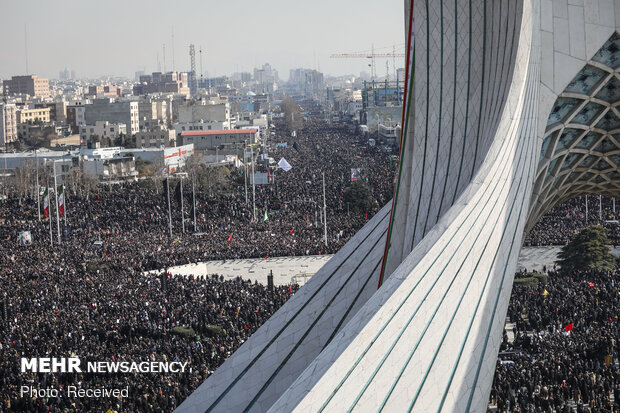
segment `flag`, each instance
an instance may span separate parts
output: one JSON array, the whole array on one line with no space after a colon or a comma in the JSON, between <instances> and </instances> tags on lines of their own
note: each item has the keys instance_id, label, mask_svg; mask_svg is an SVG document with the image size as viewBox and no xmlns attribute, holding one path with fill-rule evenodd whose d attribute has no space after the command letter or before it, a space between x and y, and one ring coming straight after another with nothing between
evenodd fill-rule
<instances>
[{"instance_id":1,"label":"flag","mask_svg":"<svg viewBox=\"0 0 620 413\"><path fill-rule=\"evenodd\" d=\"M291 234L293 234L294 230L295 229L291 229L288 233Z\"/></svg>"},{"instance_id":2,"label":"flag","mask_svg":"<svg viewBox=\"0 0 620 413\"><path fill-rule=\"evenodd\" d=\"M543 293L543 296L546 296L550 293L545 289Z\"/></svg>"},{"instance_id":3,"label":"flag","mask_svg":"<svg viewBox=\"0 0 620 413\"><path fill-rule=\"evenodd\" d=\"M567 332L571 331L573 328L573 323L570 323L563 329Z\"/></svg>"},{"instance_id":4,"label":"flag","mask_svg":"<svg viewBox=\"0 0 620 413\"><path fill-rule=\"evenodd\" d=\"M238 306L236 310L235 318L238 318L240 311L240 307Z\"/></svg>"},{"instance_id":5,"label":"flag","mask_svg":"<svg viewBox=\"0 0 620 413\"><path fill-rule=\"evenodd\" d=\"M306 229L311 229L313 226L313 224L311 223L308 225L307 225Z\"/></svg>"},{"instance_id":6,"label":"flag","mask_svg":"<svg viewBox=\"0 0 620 413\"><path fill-rule=\"evenodd\" d=\"M595 285L596 284L592 282L588 282L588 284L590 287L594 287Z\"/></svg>"},{"instance_id":7,"label":"flag","mask_svg":"<svg viewBox=\"0 0 620 413\"><path fill-rule=\"evenodd\" d=\"M64 216L65 205L64 186L63 184L59 185L57 189L58 191L58 206L59 216Z\"/></svg>"},{"instance_id":8,"label":"flag","mask_svg":"<svg viewBox=\"0 0 620 413\"><path fill-rule=\"evenodd\" d=\"M278 161L278 166L284 170L286 172L287 172L292 169L292 166L287 162L285 158L281 158L279 162Z\"/></svg>"},{"instance_id":9,"label":"flag","mask_svg":"<svg viewBox=\"0 0 620 413\"><path fill-rule=\"evenodd\" d=\"M267 210L265 210L263 219L262 221L264 222L268 220L268 217Z\"/></svg>"},{"instance_id":10,"label":"flag","mask_svg":"<svg viewBox=\"0 0 620 413\"><path fill-rule=\"evenodd\" d=\"M231 242L233 237L233 236L231 233L227 240L227 242Z\"/></svg>"},{"instance_id":11,"label":"flag","mask_svg":"<svg viewBox=\"0 0 620 413\"><path fill-rule=\"evenodd\" d=\"M44 194L44 202L43 207L44 205L44 214L45 218L49 218L50 216L50 210L49 206L50 206L49 192L49 188L46 187Z\"/></svg>"}]
</instances>

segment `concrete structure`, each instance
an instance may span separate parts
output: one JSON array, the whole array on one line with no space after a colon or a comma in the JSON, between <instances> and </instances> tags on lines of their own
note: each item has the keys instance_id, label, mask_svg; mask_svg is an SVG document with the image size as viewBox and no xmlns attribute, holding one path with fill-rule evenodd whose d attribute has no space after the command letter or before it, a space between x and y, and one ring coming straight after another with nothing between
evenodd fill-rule
<instances>
[{"instance_id":1,"label":"concrete structure","mask_svg":"<svg viewBox=\"0 0 620 413\"><path fill-rule=\"evenodd\" d=\"M6 144L16 141L18 136L17 131L17 116L16 114L17 110L15 104L9 103L0 103L0 144L3 150Z\"/></svg>"},{"instance_id":2,"label":"concrete structure","mask_svg":"<svg viewBox=\"0 0 620 413\"><path fill-rule=\"evenodd\" d=\"M85 174L101 182L110 183L115 183L125 181L136 180L138 173L135 166L135 158L130 156L122 156L124 157L104 158L86 159L82 161L82 166Z\"/></svg>"},{"instance_id":3,"label":"concrete structure","mask_svg":"<svg viewBox=\"0 0 620 413\"><path fill-rule=\"evenodd\" d=\"M48 107L44 108L32 109L18 109L16 115L18 124L26 123L41 122L45 123L50 121L50 115L51 109Z\"/></svg>"},{"instance_id":4,"label":"concrete structure","mask_svg":"<svg viewBox=\"0 0 620 413\"><path fill-rule=\"evenodd\" d=\"M138 132L136 135L136 145L140 147L147 147L176 146L176 139L177 133L173 130L169 130L161 128L154 128L153 130L142 132Z\"/></svg>"},{"instance_id":5,"label":"concrete structure","mask_svg":"<svg viewBox=\"0 0 620 413\"><path fill-rule=\"evenodd\" d=\"M85 116L86 106L90 102L86 100L84 101L77 101L73 102L67 106L66 111L66 122L71 126L71 130L73 134L79 134L79 127L86 125Z\"/></svg>"},{"instance_id":6,"label":"concrete structure","mask_svg":"<svg viewBox=\"0 0 620 413\"><path fill-rule=\"evenodd\" d=\"M222 130L229 130L228 124L218 121L200 121L198 122L186 122L182 123L176 122L173 124L173 128L178 136L181 136L182 133L188 131L199 131Z\"/></svg>"},{"instance_id":7,"label":"concrete structure","mask_svg":"<svg viewBox=\"0 0 620 413\"><path fill-rule=\"evenodd\" d=\"M67 102L63 101L55 101L57 102L35 103L34 106L35 109L46 108L50 108L50 121L54 122L58 121L59 122L66 122L66 114Z\"/></svg>"},{"instance_id":8,"label":"concrete structure","mask_svg":"<svg viewBox=\"0 0 620 413\"><path fill-rule=\"evenodd\" d=\"M400 168L393 201L373 217L325 266L248 340L177 409L181 412L343 411L486 412L511 289L524 231L556 203L571 197L600 192L616 197L620 195L618 123L620 50L620 1L616 0L474 0L407 2L405 8L408 57ZM413 21L415 27L415 60L413 59Z\"/></svg>"},{"instance_id":9,"label":"concrete structure","mask_svg":"<svg viewBox=\"0 0 620 413\"><path fill-rule=\"evenodd\" d=\"M197 151L198 150L214 150L223 145L235 145L237 146L245 142L250 143L256 143L258 139L259 130L251 128L253 129L216 130L208 131L198 131L182 132L181 137L183 144L194 144Z\"/></svg>"},{"instance_id":10,"label":"concrete structure","mask_svg":"<svg viewBox=\"0 0 620 413\"><path fill-rule=\"evenodd\" d=\"M148 97L142 97L138 102L138 107L139 127L141 131L149 131L156 127L168 125L167 107L169 103L165 100L159 100Z\"/></svg>"},{"instance_id":11,"label":"concrete structure","mask_svg":"<svg viewBox=\"0 0 620 413\"><path fill-rule=\"evenodd\" d=\"M108 85L104 86L89 86L86 95L87 95L93 98L115 97L121 97L122 93L122 88L114 85Z\"/></svg>"},{"instance_id":12,"label":"concrete structure","mask_svg":"<svg viewBox=\"0 0 620 413\"><path fill-rule=\"evenodd\" d=\"M192 103L186 103L178 107L178 116L177 120L179 123L204 122L222 122L225 128L230 128L230 119L231 121L230 106L228 103L217 103L211 104L204 102L201 104L196 104Z\"/></svg>"},{"instance_id":13,"label":"concrete structure","mask_svg":"<svg viewBox=\"0 0 620 413\"><path fill-rule=\"evenodd\" d=\"M87 105L84 118L87 125L93 125L98 121L107 121L111 123L124 123L127 127L127 133L133 135L139 132L139 107L138 102L132 101L116 101L113 99L95 99L91 105Z\"/></svg>"},{"instance_id":14,"label":"concrete structure","mask_svg":"<svg viewBox=\"0 0 620 413\"><path fill-rule=\"evenodd\" d=\"M146 75L140 76L140 82L133 87L133 95L144 95L154 93L170 93L190 96L190 91L188 77L188 73L182 72L170 72L164 73L158 72L154 72L150 75Z\"/></svg>"},{"instance_id":15,"label":"concrete structure","mask_svg":"<svg viewBox=\"0 0 620 413\"><path fill-rule=\"evenodd\" d=\"M85 125L80 127L80 138L82 142L86 142L96 136L100 138L109 138L113 140L122 134L123 135L127 135L127 125L123 123L111 123L107 121L96 121L94 125Z\"/></svg>"},{"instance_id":16,"label":"concrete structure","mask_svg":"<svg viewBox=\"0 0 620 413\"><path fill-rule=\"evenodd\" d=\"M44 78L40 78L35 75L28 75L24 76L13 76L11 80L3 80L3 87L5 92L10 95L22 94L34 97L45 98L50 97L49 80Z\"/></svg>"}]
</instances>

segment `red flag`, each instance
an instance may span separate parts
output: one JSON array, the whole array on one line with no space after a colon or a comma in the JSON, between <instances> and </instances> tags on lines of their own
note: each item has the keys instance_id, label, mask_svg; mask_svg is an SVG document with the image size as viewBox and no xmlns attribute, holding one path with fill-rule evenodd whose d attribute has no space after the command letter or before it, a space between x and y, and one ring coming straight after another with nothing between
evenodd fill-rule
<instances>
[{"instance_id":1,"label":"red flag","mask_svg":"<svg viewBox=\"0 0 620 413\"><path fill-rule=\"evenodd\" d=\"M288 233L291 234L293 234L294 230L295 229L291 229Z\"/></svg>"},{"instance_id":2,"label":"red flag","mask_svg":"<svg viewBox=\"0 0 620 413\"><path fill-rule=\"evenodd\" d=\"M233 237L233 236L231 233L227 240L227 242L231 242Z\"/></svg>"},{"instance_id":3,"label":"red flag","mask_svg":"<svg viewBox=\"0 0 620 413\"><path fill-rule=\"evenodd\" d=\"M366 211L364 215L366 220L368 219L368 218Z\"/></svg>"},{"instance_id":4,"label":"red flag","mask_svg":"<svg viewBox=\"0 0 620 413\"><path fill-rule=\"evenodd\" d=\"M265 260L267 260L269 256L269 255L268 253L265 257Z\"/></svg>"},{"instance_id":5,"label":"red flag","mask_svg":"<svg viewBox=\"0 0 620 413\"><path fill-rule=\"evenodd\" d=\"M573 328L573 323L570 323L563 329L567 332L571 331Z\"/></svg>"},{"instance_id":6,"label":"red flag","mask_svg":"<svg viewBox=\"0 0 620 413\"><path fill-rule=\"evenodd\" d=\"M293 293L292 292L292 287L293 286L289 285L289 294Z\"/></svg>"},{"instance_id":7,"label":"red flag","mask_svg":"<svg viewBox=\"0 0 620 413\"><path fill-rule=\"evenodd\" d=\"M594 287L595 285L596 284L592 282L588 282L588 284L590 287Z\"/></svg>"}]
</instances>

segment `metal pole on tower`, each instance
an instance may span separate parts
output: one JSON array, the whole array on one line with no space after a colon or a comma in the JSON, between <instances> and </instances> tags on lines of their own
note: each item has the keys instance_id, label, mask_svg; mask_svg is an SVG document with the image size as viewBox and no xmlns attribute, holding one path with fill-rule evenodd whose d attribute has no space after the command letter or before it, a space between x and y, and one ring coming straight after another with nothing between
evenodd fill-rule
<instances>
[{"instance_id":1,"label":"metal pole on tower","mask_svg":"<svg viewBox=\"0 0 620 413\"><path fill-rule=\"evenodd\" d=\"M599 194L599 220L602 221L602 195Z\"/></svg>"},{"instance_id":2,"label":"metal pole on tower","mask_svg":"<svg viewBox=\"0 0 620 413\"><path fill-rule=\"evenodd\" d=\"M588 197L589 196L585 195L585 214L586 224L588 221Z\"/></svg>"}]
</instances>

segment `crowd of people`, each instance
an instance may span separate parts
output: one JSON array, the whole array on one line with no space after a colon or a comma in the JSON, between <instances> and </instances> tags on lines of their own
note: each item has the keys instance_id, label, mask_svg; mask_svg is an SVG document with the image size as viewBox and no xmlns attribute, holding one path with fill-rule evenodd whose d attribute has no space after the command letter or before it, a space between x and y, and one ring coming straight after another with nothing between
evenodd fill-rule
<instances>
[{"instance_id":1,"label":"crowd of people","mask_svg":"<svg viewBox=\"0 0 620 413\"><path fill-rule=\"evenodd\" d=\"M73 192L67 186L66 217L61 217L61 243L58 242L54 206L50 210L53 221L38 218L36 197L20 198L11 195L0 203L0 265L3 269L0 340L0 411L62 412L66 411L172 411L299 288L295 285L270 288L240 280L228 281L214 277L168 276L165 267L214 259L232 259L334 253L391 198L394 170L392 157L362 145L355 136L340 129L310 124L291 138L289 134L275 137L275 141L288 141L286 147L271 147L268 155L277 160L284 156L293 169L270 171L275 181L268 185L256 185L256 219L252 209L252 194L246 204L245 187L239 180L244 171L231 167L221 188L197 188L195 194L185 188L182 213L179 196L175 196L174 183L170 187L173 233L169 235L168 207L160 178L116 185L99 185L91 192ZM63 374L19 372L21 357L72 357L87 361L186 361L191 371L174 374ZM62 389L74 384L86 388L128 388L129 397L116 399L20 396L21 386ZM350 168L359 168L373 198L372 209L354 212L345 202L344 191L351 182ZM328 243L325 247L321 214L324 172L326 189ZM20 243L20 232L30 231L32 243ZM188 336L174 333L179 326L195 333ZM196 204L196 228L193 219L194 195ZM266 171L266 167L256 164L256 171ZM165 270L149 274L146 270ZM182 215L186 231L182 233Z\"/></svg>"},{"instance_id":2,"label":"crowd of people","mask_svg":"<svg viewBox=\"0 0 620 413\"><path fill-rule=\"evenodd\" d=\"M552 271L548 272L548 282L536 286L514 284L507 316L514 325L514 341L509 340L506 332L501 346L492 388L490 404L496 406L498 412L620 412L620 368L618 356L618 340L620 336L620 286L618 280L620 268L613 272L596 272L563 274Z\"/></svg>"},{"instance_id":3,"label":"crowd of people","mask_svg":"<svg viewBox=\"0 0 620 413\"><path fill-rule=\"evenodd\" d=\"M227 281L217 277L169 277L167 267L201 261L336 253L392 196L395 168L395 157L369 146L347 131L311 121L292 138L288 130L273 137L267 155L277 161L285 157L292 170L269 168L269 185L258 185L246 195L243 169L228 166L222 182L207 189L198 182L195 193L187 182L182 196L170 185L171 217L161 178L129 183L97 186L91 191L67 191L66 216L62 218L61 242L57 238L56 222L38 218L36 198L10 196L0 204L0 259L4 278L0 315L0 349L4 356L0 362L0 411L172 411L299 288L295 285L271 288L241 280ZM618 391L618 289L614 274L561 275L551 272L549 285L538 287L515 286L508 315L515 323L515 341L503 343L491 397L501 411L562 411L572 406L585 411L618 411ZM590 197L590 213L586 216L583 198L565 203L546 214L527 236L525 245L564 245L581 227L600 222L612 230L608 235L616 246L620 241L613 201L603 197L600 219L596 206L597 198ZM191 371L177 374L70 374L23 374L19 372L20 357L68 357L74 355L85 361L187 361ZM59 388L77 384L83 387L129 388L129 397L116 399L20 397L20 387ZM352 168L370 190L371 207L361 210L352 206L344 193L352 181ZM322 211L324 173L328 237L325 245ZM24 246L18 241L23 231L30 231L32 243ZM257 163L256 172L267 172L269 166ZM180 326L192 334L177 334ZM564 331L569 322L574 329Z\"/></svg>"},{"instance_id":4,"label":"crowd of people","mask_svg":"<svg viewBox=\"0 0 620 413\"><path fill-rule=\"evenodd\" d=\"M607 235L613 245L620 245L620 224L620 202L617 207L613 198L595 195L581 197L575 198L556 206L542 217L525 237L524 245L533 246L566 245L573 236L586 226L593 225L601 225L609 230Z\"/></svg>"}]
</instances>

